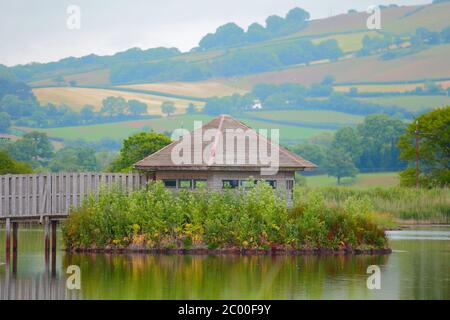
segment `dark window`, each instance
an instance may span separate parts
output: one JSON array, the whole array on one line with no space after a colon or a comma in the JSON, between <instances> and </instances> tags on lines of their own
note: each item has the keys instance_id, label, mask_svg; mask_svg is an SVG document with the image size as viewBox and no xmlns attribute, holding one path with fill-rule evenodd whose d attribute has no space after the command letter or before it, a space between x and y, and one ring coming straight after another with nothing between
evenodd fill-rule
<instances>
[{"instance_id":1,"label":"dark window","mask_svg":"<svg viewBox=\"0 0 450 320\"><path fill-rule=\"evenodd\" d=\"M203 189L207 187L207 180L194 180L194 188L197 189Z\"/></svg>"},{"instance_id":2,"label":"dark window","mask_svg":"<svg viewBox=\"0 0 450 320\"><path fill-rule=\"evenodd\" d=\"M265 180L266 184L267 182L274 190L277 186L277 181L275 180Z\"/></svg>"},{"instance_id":3,"label":"dark window","mask_svg":"<svg viewBox=\"0 0 450 320\"><path fill-rule=\"evenodd\" d=\"M185 179L183 180L179 180L179 188L190 189L192 186L192 180L189 180Z\"/></svg>"},{"instance_id":4,"label":"dark window","mask_svg":"<svg viewBox=\"0 0 450 320\"><path fill-rule=\"evenodd\" d=\"M239 180L222 180L223 184L223 188L226 189L234 189L239 187Z\"/></svg>"},{"instance_id":5,"label":"dark window","mask_svg":"<svg viewBox=\"0 0 450 320\"><path fill-rule=\"evenodd\" d=\"M163 180L163 182L166 188L176 188L177 186L177 181L175 180Z\"/></svg>"}]
</instances>

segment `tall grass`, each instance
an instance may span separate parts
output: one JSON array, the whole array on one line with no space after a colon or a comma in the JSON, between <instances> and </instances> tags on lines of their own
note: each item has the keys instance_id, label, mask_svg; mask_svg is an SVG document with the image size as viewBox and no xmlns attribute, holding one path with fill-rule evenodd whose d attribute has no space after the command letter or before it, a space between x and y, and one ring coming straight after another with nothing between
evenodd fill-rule
<instances>
[{"instance_id":1,"label":"tall grass","mask_svg":"<svg viewBox=\"0 0 450 320\"><path fill-rule=\"evenodd\" d=\"M285 199L265 183L259 183L253 188L244 192L229 190L223 192L203 191L182 191L175 193L166 189L160 182L149 184L147 189L126 194L117 189L111 191L103 190L97 195L90 196L80 208L73 209L63 226L64 240L67 248L104 248L110 246L118 247L161 248L239 248L278 249L347 248L384 248L387 242L383 229L377 222L370 210L370 206L365 199L350 198L340 206L327 207L324 194L319 191L311 191L297 199L295 207L291 209L287 208Z\"/></svg>"},{"instance_id":2,"label":"tall grass","mask_svg":"<svg viewBox=\"0 0 450 320\"><path fill-rule=\"evenodd\" d=\"M332 187L310 188L299 187L295 190L297 197L301 197L307 194L319 190L323 194L328 205L333 205L338 206L345 202L348 198L362 199L366 199L372 204L374 211L389 213L395 217L402 220L414 220L415 222L440 223L450 223L450 189L417 189L396 187L384 188L359 189L348 187Z\"/></svg>"}]
</instances>

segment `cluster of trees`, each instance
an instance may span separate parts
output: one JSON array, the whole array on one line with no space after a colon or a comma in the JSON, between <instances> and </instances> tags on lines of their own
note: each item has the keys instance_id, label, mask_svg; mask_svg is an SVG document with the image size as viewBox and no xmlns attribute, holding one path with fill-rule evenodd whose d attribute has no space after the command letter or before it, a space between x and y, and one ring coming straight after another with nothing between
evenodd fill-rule
<instances>
[{"instance_id":1,"label":"cluster of trees","mask_svg":"<svg viewBox=\"0 0 450 320\"><path fill-rule=\"evenodd\" d=\"M411 38L411 44L414 46L420 46L425 44L428 45L435 45L443 43L450 43L450 26L440 31L432 31L424 27L418 28L415 33Z\"/></svg>"},{"instance_id":2,"label":"cluster of trees","mask_svg":"<svg viewBox=\"0 0 450 320\"><path fill-rule=\"evenodd\" d=\"M327 173L332 176L336 177L339 185L342 177L354 177L358 172L397 171L404 168L406 163L398 160L400 151L397 146L400 137L405 131L406 125L400 120L384 115L368 115L363 122L355 128L351 127L344 127L337 130L333 138L325 143L315 143L301 144L292 148L292 151L297 153L319 166L317 173Z\"/></svg>"},{"instance_id":3,"label":"cluster of trees","mask_svg":"<svg viewBox=\"0 0 450 320\"><path fill-rule=\"evenodd\" d=\"M380 36L371 37L366 35L362 40L362 48L357 53L360 57L387 51L392 47L400 48L402 44L409 42L409 47L399 50L386 52L380 57L384 60L388 60L414 53L424 45L436 45L446 43L450 43L450 27L447 27L440 31L432 31L424 27L416 29L415 33L408 38L397 36L390 34L384 34Z\"/></svg>"},{"instance_id":4,"label":"cluster of trees","mask_svg":"<svg viewBox=\"0 0 450 320\"><path fill-rule=\"evenodd\" d=\"M254 23L249 26L246 32L240 27L234 23L228 23L217 28L216 33L209 33L201 39L198 49L207 50L212 48L233 46L263 41L278 36L292 33L298 31L305 27L311 15L306 11L300 8L293 8L288 12L284 18L276 15L269 16L266 20L266 25L265 27L258 23Z\"/></svg>"},{"instance_id":5,"label":"cluster of trees","mask_svg":"<svg viewBox=\"0 0 450 320\"><path fill-rule=\"evenodd\" d=\"M26 134L18 140L14 142L2 142L0 145L0 174L12 173L11 174L38 172L56 172L65 171L69 172L84 171L97 171L106 167L112 159L111 153L104 149L96 148L87 144L69 143L56 151L45 133L34 131Z\"/></svg>"},{"instance_id":6,"label":"cluster of trees","mask_svg":"<svg viewBox=\"0 0 450 320\"><path fill-rule=\"evenodd\" d=\"M110 56L100 56L92 54L78 58L72 57L65 58L55 62L45 63L32 63L24 65L18 65L10 68L10 71L22 81L30 81L38 75L44 73L58 72L58 70L87 70L99 68L104 68L116 64L122 64L137 61L149 61L177 56L182 53L176 48L169 48L159 47L145 50L138 48L132 48L123 52L119 52ZM59 85L63 85L67 83L63 77L55 77L54 82Z\"/></svg>"},{"instance_id":7,"label":"cluster of trees","mask_svg":"<svg viewBox=\"0 0 450 320\"><path fill-rule=\"evenodd\" d=\"M171 143L171 139L166 135L151 131L149 132L142 132L135 134L124 140L123 145L117 157L111 164L108 169L114 172L128 172L132 170L132 165L138 161L157 151Z\"/></svg>"},{"instance_id":8,"label":"cluster of trees","mask_svg":"<svg viewBox=\"0 0 450 320\"><path fill-rule=\"evenodd\" d=\"M111 69L110 79L112 83L124 83L132 81L189 81L200 80L215 77L233 76L268 71L284 66L296 64L308 64L313 61L325 59L337 59L343 55L343 53L336 40L331 39L315 44L309 40L301 40L259 48L233 50L227 51L224 55L214 58L209 61L198 62L178 61L163 61L151 63L136 63L116 66Z\"/></svg>"},{"instance_id":9,"label":"cluster of trees","mask_svg":"<svg viewBox=\"0 0 450 320\"><path fill-rule=\"evenodd\" d=\"M354 99L343 93L338 93L333 91L333 85L334 79L328 76L320 83L312 84L309 88L299 84L288 83L279 85L267 84L260 84L255 86L250 93L243 95L236 94L231 96L209 98L205 105L204 112L211 115L215 115L224 113L233 114L251 110L257 99L260 102L265 110L288 110L292 109L301 110L330 110L359 115L367 115L377 113L387 114L399 118L411 118L412 114L408 111L402 108L395 106L388 106L375 104ZM313 99L318 97L327 98L325 99Z\"/></svg>"},{"instance_id":10,"label":"cluster of trees","mask_svg":"<svg viewBox=\"0 0 450 320\"><path fill-rule=\"evenodd\" d=\"M7 174L20 174L31 173L32 169L31 165L27 163L14 160L7 151L3 150L0 149L0 175Z\"/></svg>"},{"instance_id":11,"label":"cluster of trees","mask_svg":"<svg viewBox=\"0 0 450 320\"><path fill-rule=\"evenodd\" d=\"M420 116L407 127L405 134L400 137L398 146L400 150L400 159L409 162L409 167L400 173L401 185L408 186L414 186L416 183L416 172L415 168L416 152L416 122L419 129L420 147L419 153L420 171L419 182L422 187L450 187L450 106L439 108Z\"/></svg>"},{"instance_id":12,"label":"cluster of trees","mask_svg":"<svg viewBox=\"0 0 450 320\"><path fill-rule=\"evenodd\" d=\"M51 127L70 126L84 124L91 124L115 121L126 120L132 118L140 117L147 114L148 106L144 103L134 99L128 101L121 97L108 97L103 100L101 111L96 112L94 107L90 105L86 105L78 112L65 105L57 105L50 103L44 105L40 105L29 86L7 73L0 70L0 133L8 132L10 126L14 123L20 126L35 127L40 128Z\"/></svg>"}]
</instances>

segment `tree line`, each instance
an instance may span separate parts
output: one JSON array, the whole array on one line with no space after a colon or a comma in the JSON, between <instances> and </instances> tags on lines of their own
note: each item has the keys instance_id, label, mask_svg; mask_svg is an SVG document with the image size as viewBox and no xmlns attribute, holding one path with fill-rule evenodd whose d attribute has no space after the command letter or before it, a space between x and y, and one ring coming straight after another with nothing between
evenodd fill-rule
<instances>
[{"instance_id":1,"label":"tree line","mask_svg":"<svg viewBox=\"0 0 450 320\"><path fill-rule=\"evenodd\" d=\"M201 50L207 50L213 48L234 46L263 41L276 37L296 32L304 28L310 18L310 14L303 9L296 7L289 11L284 18L277 15L270 15L265 21L265 27L258 23L252 23L246 31L234 23L228 23L217 28L214 33L209 33L200 40L198 48L194 48L194 51Z\"/></svg>"},{"instance_id":2,"label":"tree line","mask_svg":"<svg viewBox=\"0 0 450 320\"><path fill-rule=\"evenodd\" d=\"M406 119L410 119L414 116L410 112L403 108L395 106L386 106L354 99L348 94L344 93L334 92L333 88L334 78L330 76L326 76L322 82L313 84L308 87L300 84L288 83L279 85L269 84L261 84L254 86L251 92L243 95L235 94L231 96L215 97L208 99L203 110L204 114L215 115L226 113L231 114L237 114L248 111L252 111L256 101L260 102L264 110L329 110L365 116L370 114L381 113Z\"/></svg>"},{"instance_id":3,"label":"tree line","mask_svg":"<svg viewBox=\"0 0 450 320\"><path fill-rule=\"evenodd\" d=\"M408 125L401 121L385 115L371 115L366 117L364 122L355 127L342 127L333 135L327 135L313 138L308 142L291 147L292 151L313 162L319 167L315 174L325 173L336 178L339 185L343 177L355 177L358 172L400 171L400 183L404 186L416 186L416 171L415 167L416 153L415 139L416 135L416 120L419 124L420 148L419 156L421 169L419 180L422 187L448 187L450 183L450 150L449 146L450 136L450 106L434 109L418 117Z\"/></svg>"},{"instance_id":4,"label":"tree line","mask_svg":"<svg viewBox=\"0 0 450 320\"><path fill-rule=\"evenodd\" d=\"M219 57L213 58L207 61L195 62L189 62L185 60L171 61L166 60L158 62L148 63L139 63L141 62L117 65L112 67L110 77L111 82L116 84L134 81L190 81L201 80L213 77L221 77L242 75L273 70L282 67L295 64L308 64L313 61L327 59L336 60L344 55L336 40L332 39L321 42L316 44L309 40L302 39L282 44L251 49L248 48L244 49L229 50Z\"/></svg>"}]
</instances>

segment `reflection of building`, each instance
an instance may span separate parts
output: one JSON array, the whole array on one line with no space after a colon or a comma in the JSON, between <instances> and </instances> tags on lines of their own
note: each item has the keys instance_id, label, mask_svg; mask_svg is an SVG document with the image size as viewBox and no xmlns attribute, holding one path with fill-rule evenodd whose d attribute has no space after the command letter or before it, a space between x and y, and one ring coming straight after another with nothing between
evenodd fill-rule
<instances>
[{"instance_id":1,"label":"reflection of building","mask_svg":"<svg viewBox=\"0 0 450 320\"><path fill-rule=\"evenodd\" d=\"M211 130L217 133L209 140L202 139L199 145L195 145L194 138L188 141L190 163L180 163L173 159L174 151L181 149L180 144L187 144L181 139L172 143L135 164L135 168L149 172L152 180L162 180L167 188L180 189L187 189L206 188L218 190L229 188L245 187L249 182L250 177L256 180L264 180L274 188L286 191L288 202L290 202L296 172L315 168L316 166L259 134L241 122L227 115L222 115L210 121L201 128L190 133L189 137L193 137L200 132ZM273 174L267 175L262 172L269 166L259 155L263 149L268 151L273 156L272 152L277 152L277 170ZM211 158L224 160L220 163L210 161ZM250 143L251 137L257 137L257 143ZM227 159L234 159L233 163L225 161ZM234 132L231 140L229 132ZM234 143L239 140L241 144ZM220 146L216 151L215 146ZM195 158L200 159L196 163Z\"/></svg>"}]
</instances>

